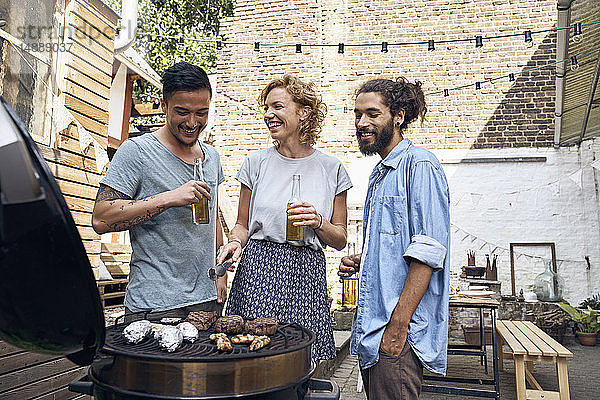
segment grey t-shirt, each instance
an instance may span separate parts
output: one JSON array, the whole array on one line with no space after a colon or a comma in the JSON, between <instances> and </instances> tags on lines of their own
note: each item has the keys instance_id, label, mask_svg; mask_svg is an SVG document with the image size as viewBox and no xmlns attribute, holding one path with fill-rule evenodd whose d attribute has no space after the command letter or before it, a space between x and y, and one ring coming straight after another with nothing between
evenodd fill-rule
<instances>
[{"instance_id":1,"label":"grey t-shirt","mask_svg":"<svg viewBox=\"0 0 600 400\"><path fill-rule=\"evenodd\" d=\"M210 186L213 199L210 203L210 224L194 225L191 219L191 206L169 208L149 220L130 229L132 252L129 280L125 298L125 306L135 312L148 310L163 311L195 304L216 299L215 284L207 278L207 269L214 265L214 235L215 229L214 202L217 185L225 181L218 153L213 147L200 142L205 158L203 165L204 179ZM125 141L116 152L102 183L135 199L141 199L177 188L193 178L193 165L182 160L160 142L154 134L149 133Z\"/></svg>"},{"instance_id":2,"label":"grey t-shirt","mask_svg":"<svg viewBox=\"0 0 600 400\"><path fill-rule=\"evenodd\" d=\"M273 147L253 152L244 160L236 179L252 191L249 210L249 239L267 240L279 243L285 243L287 214L287 203L291 196L293 174L301 174L300 189L300 198L314 206L317 211L326 219L330 221L333 211L334 197L352 187L350 178L341 161L318 150L306 157L296 159L284 157ZM304 228L304 240L302 244L318 250L325 247L312 228Z\"/></svg>"}]
</instances>

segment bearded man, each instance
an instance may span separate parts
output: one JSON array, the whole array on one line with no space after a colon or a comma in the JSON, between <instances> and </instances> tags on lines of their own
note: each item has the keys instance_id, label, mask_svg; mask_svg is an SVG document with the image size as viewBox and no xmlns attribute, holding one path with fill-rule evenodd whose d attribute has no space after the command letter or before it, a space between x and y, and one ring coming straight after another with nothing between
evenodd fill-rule
<instances>
[{"instance_id":1,"label":"bearded man","mask_svg":"<svg viewBox=\"0 0 600 400\"><path fill-rule=\"evenodd\" d=\"M359 272L359 294L351 341L351 354L358 356L367 397L371 399L418 399L421 390L424 368L445 375L447 357L448 325L450 220L449 215L449 191L445 175L439 161L431 152L414 145L403 135L407 125L420 117L422 122L427 109L420 82L410 83L404 78L396 80L377 79L366 82L358 90L354 108L356 132L360 150L365 155L379 154L382 160L377 164L370 176L363 218L363 246L361 254L343 257L337 274L343 278Z\"/></svg>"},{"instance_id":2,"label":"bearded man","mask_svg":"<svg viewBox=\"0 0 600 400\"><path fill-rule=\"evenodd\" d=\"M218 152L212 147L198 140L207 123L212 91L207 74L200 67L181 61L167 69L163 76L163 91L161 105L166 117L166 124L156 131L124 141L115 154L105 177L101 180L92 216L92 226L98 234L129 230L132 249L129 280L125 298L126 322L150 313L150 318L185 317L191 311L221 311L226 295L226 275L217 281L217 290L207 276L208 269L214 265L216 251L222 244L222 229L219 219L212 217L208 224L197 225L192 222L190 205L205 197L209 199L209 214L214 217L217 206L216 195L218 185L225 180ZM197 158L201 160L204 181L194 180L194 162ZM216 249L214 237L217 231Z\"/></svg>"}]
</instances>

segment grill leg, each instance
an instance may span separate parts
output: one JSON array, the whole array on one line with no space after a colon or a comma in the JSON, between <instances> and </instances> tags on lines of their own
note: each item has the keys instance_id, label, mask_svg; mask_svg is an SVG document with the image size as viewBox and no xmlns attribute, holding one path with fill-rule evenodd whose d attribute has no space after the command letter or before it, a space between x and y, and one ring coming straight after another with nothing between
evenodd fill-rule
<instances>
[{"instance_id":1,"label":"grill leg","mask_svg":"<svg viewBox=\"0 0 600 400\"><path fill-rule=\"evenodd\" d=\"M308 391L309 380L308 382L308 380L298 385L298 386L296 390L298 400L303 400L305 397Z\"/></svg>"}]
</instances>

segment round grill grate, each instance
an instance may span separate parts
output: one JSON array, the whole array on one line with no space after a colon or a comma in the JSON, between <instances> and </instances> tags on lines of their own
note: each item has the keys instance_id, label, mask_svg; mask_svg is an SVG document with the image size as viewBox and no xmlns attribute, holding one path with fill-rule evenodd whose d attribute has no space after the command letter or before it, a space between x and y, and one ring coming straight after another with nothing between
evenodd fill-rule
<instances>
[{"instance_id":1,"label":"round grill grate","mask_svg":"<svg viewBox=\"0 0 600 400\"><path fill-rule=\"evenodd\" d=\"M295 323L279 326L275 335L270 336L271 341L269 345L256 351L250 351L248 344L233 344L233 352L222 352L217 349L216 344L209 339L209 335L215 332L213 328L206 331L200 331L198 338L194 343L184 342L178 349L171 353L161 350L155 338L147 338L137 344L130 344L126 342L122 334L123 329L129 324L121 323L107 328L105 344L101 352L113 355L121 355L141 359L148 359L160 361L186 361L205 362L231 360L246 358L263 357L292 352L306 347L312 344L315 339L314 334L308 330Z\"/></svg>"}]
</instances>

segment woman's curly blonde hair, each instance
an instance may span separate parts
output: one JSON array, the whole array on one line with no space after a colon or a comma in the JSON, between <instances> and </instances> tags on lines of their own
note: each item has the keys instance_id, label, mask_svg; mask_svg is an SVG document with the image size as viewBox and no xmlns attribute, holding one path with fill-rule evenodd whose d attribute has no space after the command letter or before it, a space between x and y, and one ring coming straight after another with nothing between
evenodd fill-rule
<instances>
[{"instance_id":1,"label":"woman's curly blonde hair","mask_svg":"<svg viewBox=\"0 0 600 400\"><path fill-rule=\"evenodd\" d=\"M326 105L322 102L321 97L316 91L314 83L305 83L298 78L292 75L286 74L280 79L276 79L270 82L262 91L259 97L259 106L264 107L266 103L266 99L271 90L280 87L285 88L292 98L294 102L303 107L309 107L310 111L309 116L300 124L299 138L301 143L311 145L315 144L321 131L327 109Z\"/></svg>"}]
</instances>

